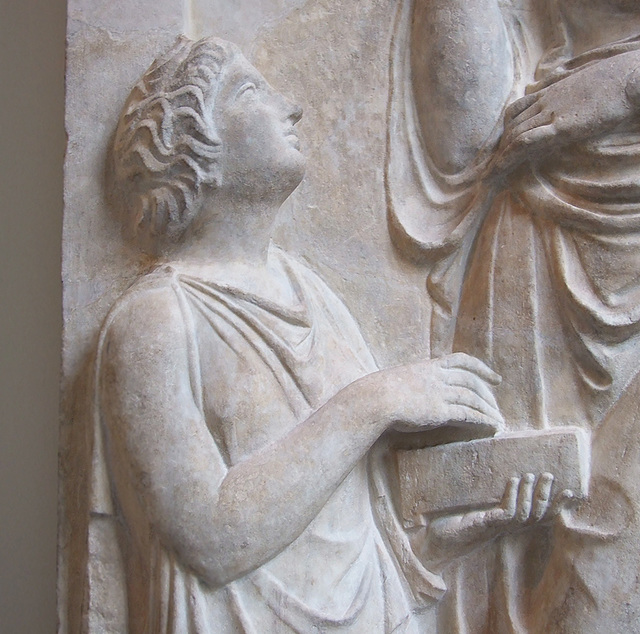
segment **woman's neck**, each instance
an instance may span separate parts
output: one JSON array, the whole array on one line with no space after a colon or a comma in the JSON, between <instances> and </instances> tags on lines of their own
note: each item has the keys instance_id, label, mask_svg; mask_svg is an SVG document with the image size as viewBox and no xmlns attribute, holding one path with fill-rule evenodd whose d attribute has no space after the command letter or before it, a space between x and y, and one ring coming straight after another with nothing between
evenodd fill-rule
<instances>
[{"instance_id":1,"label":"woman's neck","mask_svg":"<svg viewBox=\"0 0 640 634\"><path fill-rule=\"evenodd\" d=\"M211 205L203 208L183 239L181 245L173 254L173 258L187 263L200 265L208 263L227 264L235 263L260 269L266 267L272 231L281 203L272 203L231 199L221 200L219 196Z\"/></svg>"},{"instance_id":2,"label":"woman's neck","mask_svg":"<svg viewBox=\"0 0 640 634\"><path fill-rule=\"evenodd\" d=\"M194 225L183 238L179 247L171 253L170 260L183 272L206 279L223 283L286 306L295 300L295 294L288 279L279 266L275 266L269 258L272 230L283 200L268 203L261 201L241 201L228 199L222 202L219 195L213 205L203 209Z\"/></svg>"}]
</instances>

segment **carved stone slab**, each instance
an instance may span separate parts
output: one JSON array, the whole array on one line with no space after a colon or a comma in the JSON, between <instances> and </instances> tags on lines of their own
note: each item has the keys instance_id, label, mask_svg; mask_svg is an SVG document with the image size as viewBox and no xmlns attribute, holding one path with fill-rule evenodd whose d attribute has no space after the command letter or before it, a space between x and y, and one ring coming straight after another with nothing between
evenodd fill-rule
<instances>
[{"instance_id":1,"label":"carved stone slab","mask_svg":"<svg viewBox=\"0 0 640 634\"><path fill-rule=\"evenodd\" d=\"M60 632L268 634L506 633L569 634L640 632L638 434L640 340L640 8L634 0L326 0L69 0L64 241L64 326L59 593Z\"/></svg>"},{"instance_id":2,"label":"carved stone slab","mask_svg":"<svg viewBox=\"0 0 640 634\"><path fill-rule=\"evenodd\" d=\"M423 516L476 508L486 508L500 503L508 480L528 473L537 474L548 472L554 475L552 495L569 488L579 500L588 495L590 471L590 437L583 429L564 427L547 430L506 433L493 438L454 443L410 451L398 451L397 455L400 487L401 515L408 526L424 523Z\"/></svg>"}]
</instances>

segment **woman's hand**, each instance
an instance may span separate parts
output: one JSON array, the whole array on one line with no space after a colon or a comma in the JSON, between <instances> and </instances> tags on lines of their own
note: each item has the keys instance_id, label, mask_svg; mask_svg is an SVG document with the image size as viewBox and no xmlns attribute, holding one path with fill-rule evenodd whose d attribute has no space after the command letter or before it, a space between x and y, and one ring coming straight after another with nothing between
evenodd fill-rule
<instances>
[{"instance_id":1,"label":"woman's hand","mask_svg":"<svg viewBox=\"0 0 640 634\"><path fill-rule=\"evenodd\" d=\"M505 112L503 134L493 159L488 167L488 177L500 178L508 175L526 161L537 161L559 148L598 137L613 129L636 114L638 105L635 75L634 70L640 66L640 53L636 51L595 62L557 81L533 90L510 105Z\"/></svg>"},{"instance_id":2,"label":"woman's hand","mask_svg":"<svg viewBox=\"0 0 640 634\"><path fill-rule=\"evenodd\" d=\"M381 389L385 391L390 427L398 431L413 432L458 423L473 424L489 427L494 433L502 429L504 422L491 388L501 382L501 377L480 360L463 353L457 353L436 359L402 366L379 372L376 380L382 381Z\"/></svg>"},{"instance_id":3,"label":"woman's hand","mask_svg":"<svg viewBox=\"0 0 640 634\"><path fill-rule=\"evenodd\" d=\"M461 528L475 532L479 531L483 539L506 533L516 532L527 526L538 523L551 522L574 498L574 493L567 489L553 499L551 495L554 477L549 473L544 473L537 478L531 472L520 478L514 477L509 480L501 504L489 510L471 512L461 515L458 530ZM435 520L436 530L443 530L450 522L451 518L445 518L440 528L436 525L440 520Z\"/></svg>"},{"instance_id":4,"label":"woman's hand","mask_svg":"<svg viewBox=\"0 0 640 634\"><path fill-rule=\"evenodd\" d=\"M554 477L549 473L544 473L537 478L533 474L529 473L520 478L514 476L507 484L502 502L495 507L486 510L474 511L437 518L429 524L427 539L424 549L424 555L432 564L446 563L468 552L476 546L494 539L502 535L514 533L531 526L550 523L575 501L575 497L572 491L566 489L553 498L552 493Z\"/></svg>"}]
</instances>

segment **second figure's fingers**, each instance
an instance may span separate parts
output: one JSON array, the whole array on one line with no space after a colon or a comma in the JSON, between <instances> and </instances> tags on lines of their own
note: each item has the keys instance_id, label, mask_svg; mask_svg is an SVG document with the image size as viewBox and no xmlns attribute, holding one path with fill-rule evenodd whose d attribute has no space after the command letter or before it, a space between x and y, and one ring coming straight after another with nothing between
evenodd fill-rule
<instances>
[{"instance_id":1,"label":"second figure's fingers","mask_svg":"<svg viewBox=\"0 0 640 634\"><path fill-rule=\"evenodd\" d=\"M528 120L532 119L538 115L543 111L543 105L539 102L535 102L529 107L522 111L505 125L505 129L514 129L522 124Z\"/></svg>"},{"instance_id":2,"label":"second figure's fingers","mask_svg":"<svg viewBox=\"0 0 640 634\"><path fill-rule=\"evenodd\" d=\"M518 491L520 479L516 477L512 477L508 481L502 501L501 506L507 519L512 519L515 517L517 506Z\"/></svg>"},{"instance_id":3,"label":"second figure's fingers","mask_svg":"<svg viewBox=\"0 0 640 634\"><path fill-rule=\"evenodd\" d=\"M520 522L526 522L530 518L532 507L534 485L535 483L535 476L531 473L527 473L521 478L518 490L518 495L516 515L516 519Z\"/></svg>"},{"instance_id":4,"label":"second figure's fingers","mask_svg":"<svg viewBox=\"0 0 640 634\"><path fill-rule=\"evenodd\" d=\"M554 478L552 474L548 473L544 473L538 478L533 495L533 504L531 514L531 519L535 521L540 521L547 513L550 505L551 493Z\"/></svg>"},{"instance_id":5,"label":"second figure's fingers","mask_svg":"<svg viewBox=\"0 0 640 634\"><path fill-rule=\"evenodd\" d=\"M529 130L515 138L505 139L505 143L499 149L492 164L493 173L503 176L512 172L519 165L524 161L535 156L534 150L548 141L554 139L555 133L555 127L550 123L541 127L537 127Z\"/></svg>"},{"instance_id":6,"label":"second figure's fingers","mask_svg":"<svg viewBox=\"0 0 640 634\"><path fill-rule=\"evenodd\" d=\"M532 93L516 100L509 105L505 110L504 119L505 125L510 121L521 114L521 113L527 109L537 101L538 97L537 93Z\"/></svg>"},{"instance_id":7,"label":"second figure's fingers","mask_svg":"<svg viewBox=\"0 0 640 634\"><path fill-rule=\"evenodd\" d=\"M506 131L504 138L507 143L507 149L513 144L524 147L532 145L537 138L536 134L531 134L532 132L553 124L555 117L554 113L542 111L514 126Z\"/></svg>"}]
</instances>

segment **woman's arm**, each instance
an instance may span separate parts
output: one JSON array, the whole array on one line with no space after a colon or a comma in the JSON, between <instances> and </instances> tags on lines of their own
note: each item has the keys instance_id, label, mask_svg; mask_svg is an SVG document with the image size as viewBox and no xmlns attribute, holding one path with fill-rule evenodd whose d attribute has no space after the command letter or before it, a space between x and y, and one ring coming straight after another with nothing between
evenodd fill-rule
<instances>
[{"instance_id":1,"label":"woman's arm","mask_svg":"<svg viewBox=\"0 0 640 634\"><path fill-rule=\"evenodd\" d=\"M409 430L432 427L459 420L497 428L502 421L487 383L497 381L496 375L480 362L465 355L455 355L445 360L415 364L371 374L346 387L284 438L261 449L242 462L227 468L194 400L186 350L187 338L180 311L171 289L157 289L130 303L111 327L104 349L102 372L102 410L109 434L110 455L116 481L132 484L154 528L184 564L213 586L222 586L269 561L301 534L347 475L386 429L394 426ZM260 425L260 403L248 407Z\"/></svg>"},{"instance_id":2,"label":"woman's arm","mask_svg":"<svg viewBox=\"0 0 640 634\"><path fill-rule=\"evenodd\" d=\"M514 74L512 49L497 0L416 0L411 35L411 56L412 78L419 122L426 148L438 168L447 173L456 173L468 166L487 142L492 132L501 119L503 108L512 88Z\"/></svg>"}]
</instances>

